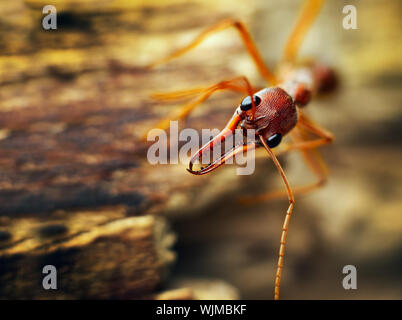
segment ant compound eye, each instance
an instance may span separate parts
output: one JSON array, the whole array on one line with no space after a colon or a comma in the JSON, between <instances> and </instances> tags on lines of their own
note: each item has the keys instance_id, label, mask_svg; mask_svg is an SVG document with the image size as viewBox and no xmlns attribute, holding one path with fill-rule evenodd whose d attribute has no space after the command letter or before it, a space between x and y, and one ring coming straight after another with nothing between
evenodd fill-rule
<instances>
[{"instance_id":1,"label":"ant compound eye","mask_svg":"<svg viewBox=\"0 0 402 320\"><path fill-rule=\"evenodd\" d=\"M273 148L279 145L281 141L282 137L283 136L279 133L273 135L266 140L267 143L270 148Z\"/></svg>"},{"instance_id":2,"label":"ant compound eye","mask_svg":"<svg viewBox=\"0 0 402 320\"><path fill-rule=\"evenodd\" d=\"M252 103L251 98L250 96L246 96L248 97L244 98L240 105L241 110L243 111L247 111L251 109L252 107ZM261 102L261 98L255 95L253 97L256 108Z\"/></svg>"}]
</instances>

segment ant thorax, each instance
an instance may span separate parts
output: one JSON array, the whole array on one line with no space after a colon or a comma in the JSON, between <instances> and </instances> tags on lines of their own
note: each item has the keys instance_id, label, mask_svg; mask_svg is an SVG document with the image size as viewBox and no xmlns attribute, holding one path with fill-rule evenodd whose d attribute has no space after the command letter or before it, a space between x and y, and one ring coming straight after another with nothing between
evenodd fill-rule
<instances>
[{"instance_id":1,"label":"ant thorax","mask_svg":"<svg viewBox=\"0 0 402 320\"><path fill-rule=\"evenodd\" d=\"M324 64L317 62L308 62L301 66L290 68L289 66L281 68L280 77L281 80L279 86L285 90L293 99L298 107L304 107L311 99L312 95L325 93L334 90L337 85L337 77L333 69Z\"/></svg>"}]
</instances>

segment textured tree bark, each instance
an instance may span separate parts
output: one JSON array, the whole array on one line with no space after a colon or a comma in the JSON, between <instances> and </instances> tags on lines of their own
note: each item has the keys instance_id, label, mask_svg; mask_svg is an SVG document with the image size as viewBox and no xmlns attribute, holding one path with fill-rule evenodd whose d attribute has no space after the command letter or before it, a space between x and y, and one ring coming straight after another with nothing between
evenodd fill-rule
<instances>
[{"instance_id":1,"label":"textured tree bark","mask_svg":"<svg viewBox=\"0 0 402 320\"><path fill-rule=\"evenodd\" d=\"M166 275L169 267L175 260L175 253L170 249L176 238L169 229L164 219L151 216L125 217L122 208L111 208L69 213L67 218L60 216L44 220L33 218L8 219L2 223L2 236L0 254L1 267L0 278L0 298L30 299L46 298L57 299L66 298L70 299L89 298L99 299L112 298L139 298L154 291ZM45 265L54 265L57 270L57 290L43 290L42 281L46 274L42 274L42 270Z\"/></svg>"},{"instance_id":2,"label":"textured tree bark","mask_svg":"<svg viewBox=\"0 0 402 320\"><path fill-rule=\"evenodd\" d=\"M84 6L68 1L55 1L58 17L58 30L44 31L41 23L44 1L29 0L0 5L1 17L0 74L0 298L49 298L53 299L108 298L197 298L190 289L184 288L155 296L156 292L166 290L161 284L168 274L169 267L176 259L171 247L176 236L168 228L164 217L156 217L151 214L189 212L209 199L213 201L214 195L197 190L206 179L194 179L180 166L151 166L146 159L146 145L137 142L138 136L166 113L167 109L149 98L151 90L168 90L166 76L159 76L159 72L148 72L142 67L154 57L140 54L143 43L152 43L154 56L170 52L171 46L159 38L175 40L178 33L188 28L201 27L220 19L205 8L190 18L185 14L201 4L180 1L167 5L157 1L144 6L132 1L108 2L87 1ZM58 272L58 290L44 290L42 286L42 267L54 264ZM167 71L175 86L188 87L188 67ZM193 66L192 70L203 80L210 76L208 68ZM200 126L210 127L210 119L203 117L197 121ZM221 126L225 124L226 115L213 116ZM182 17L184 21L172 21L172 14Z\"/></svg>"}]
</instances>

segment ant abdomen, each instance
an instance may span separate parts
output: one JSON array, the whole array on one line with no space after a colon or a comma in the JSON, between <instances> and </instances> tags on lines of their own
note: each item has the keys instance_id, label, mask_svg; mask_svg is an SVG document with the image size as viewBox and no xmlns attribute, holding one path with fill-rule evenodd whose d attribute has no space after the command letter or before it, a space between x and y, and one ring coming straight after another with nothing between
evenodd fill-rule
<instances>
[{"instance_id":1,"label":"ant abdomen","mask_svg":"<svg viewBox=\"0 0 402 320\"><path fill-rule=\"evenodd\" d=\"M336 89L336 88L338 84L338 79L336 74L333 68L331 68L323 64L316 63L313 68L312 70L315 84L317 93L320 94L324 93L328 93Z\"/></svg>"}]
</instances>

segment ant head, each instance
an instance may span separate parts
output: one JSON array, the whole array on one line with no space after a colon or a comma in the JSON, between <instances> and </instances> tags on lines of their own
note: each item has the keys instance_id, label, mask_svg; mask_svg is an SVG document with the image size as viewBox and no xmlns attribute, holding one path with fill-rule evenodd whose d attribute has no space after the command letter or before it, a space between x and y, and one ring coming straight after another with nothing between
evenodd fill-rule
<instances>
[{"instance_id":1,"label":"ant head","mask_svg":"<svg viewBox=\"0 0 402 320\"><path fill-rule=\"evenodd\" d=\"M220 133L201 148L197 152L190 161L188 172L199 175L208 173L216 169L240 152L246 151L259 146L261 142L258 136L262 136L266 140L269 147L274 148L281 142L282 137L290 131L297 124L297 111L296 106L292 98L282 89L278 87L274 87L261 90L253 95L254 107L250 96L244 98L226 126ZM243 135L246 135L248 129L255 129L255 135L254 140L250 141L243 141L240 143L234 143L231 148L222 150L221 144L234 134L235 130L239 127L243 129ZM219 147L221 151L216 159L212 157L214 148ZM196 164L200 169L195 169ZM207 165L203 166L204 162Z\"/></svg>"},{"instance_id":2,"label":"ant head","mask_svg":"<svg viewBox=\"0 0 402 320\"><path fill-rule=\"evenodd\" d=\"M274 136L284 136L297 124L297 111L295 103L291 96L279 87L272 87L270 88L266 88L254 94L254 98L256 103L256 109L254 117L250 120L247 116L241 123L240 126L245 129L255 129L257 134L262 136L267 140ZM243 103L248 97L243 100L243 101L239 108L241 109Z\"/></svg>"}]
</instances>

